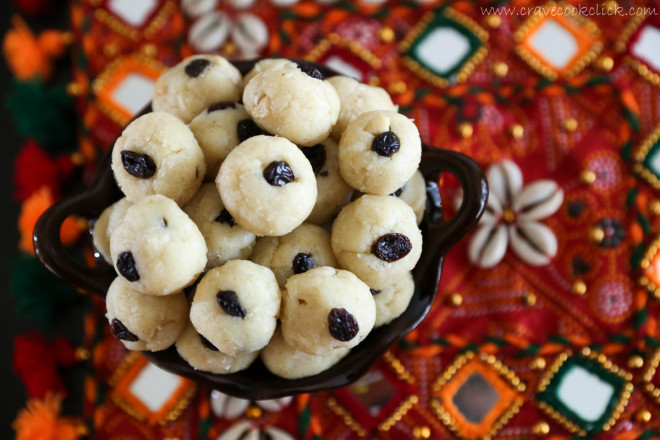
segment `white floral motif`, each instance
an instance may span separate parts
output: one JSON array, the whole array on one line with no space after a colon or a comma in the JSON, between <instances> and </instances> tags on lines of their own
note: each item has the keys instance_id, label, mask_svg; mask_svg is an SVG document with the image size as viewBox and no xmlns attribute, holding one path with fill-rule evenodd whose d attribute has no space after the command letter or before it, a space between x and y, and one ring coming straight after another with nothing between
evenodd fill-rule
<instances>
[{"instance_id":1,"label":"white floral motif","mask_svg":"<svg viewBox=\"0 0 660 440\"><path fill-rule=\"evenodd\" d=\"M540 180L523 187L523 179L519 167L509 159L490 166L486 172L490 192L486 211L481 219L479 227L472 237L468 247L468 257L471 262L483 268L491 268L498 264L504 256L509 245L517 256L529 265L539 266L548 264L557 253L557 240L552 230L538 221L548 217L558 210L563 200L563 192L553 180Z\"/></svg>"},{"instance_id":2,"label":"white floral motif","mask_svg":"<svg viewBox=\"0 0 660 440\"><path fill-rule=\"evenodd\" d=\"M213 389L210 396L210 402L213 413L218 417L229 419L237 418L243 414L248 408L250 401L245 399L229 396ZM278 399L274 399L254 401L255 404L266 411L278 411L289 405L292 400L292 396L288 396Z\"/></svg>"},{"instance_id":3,"label":"white floral motif","mask_svg":"<svg viewBox=\"0 0 660 440\"><path fill-rule=\"evenodd\" d=\"M227 14L217 10L197 16L196 21L189 28L188 39L191 45L201 52L214 52L229 40L233 42L239 51L242 58L252 58L258 56L261 50L265 48L268 42L269 33L268 28L261 18L254 14L247 12L240 13L233 19Z\"/></svg>"}]
</instances>

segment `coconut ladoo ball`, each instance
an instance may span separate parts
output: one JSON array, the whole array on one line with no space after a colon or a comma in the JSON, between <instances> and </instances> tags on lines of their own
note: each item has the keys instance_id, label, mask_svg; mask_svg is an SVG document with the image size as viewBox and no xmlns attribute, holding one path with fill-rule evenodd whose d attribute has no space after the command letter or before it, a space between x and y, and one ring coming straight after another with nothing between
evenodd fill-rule
<instances>
[{"instance_id":1,"label":"coconut ladoo ball","mask_svg":"<svg viewBox=\"0 0 660 440\"><path fill-rule=\"evenodd\" d=\"M315 67L309 64L284 63L273 66L254 76L246 86L243 95L243 102L248 113L259 126L269 133L284 137L301 146L313 146L327 138L336 122L340 111L340 102L335 90Z\"/></svg>"},{"instance_id":2,"label":"coconut ladoo ball","mask_svg":"<svg viewBox=\"0 0 660 440\"><path fill-rule=\"evenodd\" d=\"M138 201L127 209L123 220L113 233L110 242L111 254L116 272L131 284L132 288L142 293L152 295L167 295L181 290L194 282L197 276L205 269L207 249L203 236L195 224L172 200L160 195L154 195Z\"/></svg>"},{"instance_id":3,"label":"coconut ladoo ball","mask_svg":"<svg viewBox=\"0 0 660 440\"><path fill-rule=\"evenodd\" d=\"M384 89L377 87L361 83L355 79L345 76L339 75L328 78L328 82L335 88L341 104L339 116L337 122L332 131L331 136L334 140L339 141L348 124L363 113L375 110L381 110L398 111L398 106L394 105L390 96Z\"/></svg>"},{"instance_id":4,"label":"coconut ladoo ball","mask_svg":"<svg viewBox=\"0 0 660 440\"><path fill-rule=\"evenodd\" d=\"M207 248L207 269L219 266L230 260L237 259L246 259L250 256L256 240L256 236L235 223L234 219L225 208L214 183L203 184L198 192L184 208L184 211L198 227L205 240Z\"/></svg>"},{"instance_id":5,"label":"coconut ladoo ball","mask_svg":"<svg viewBox=\"0 0 660 440\"><path fill-rule=\"evenodd\" d=\"M391 196L382 196L364 195L343 208L333 223L331 238L332 249L341 267L354 273L371 288L379 290L387 287L413 269L422 254L422 237L412 208L403 201Z\"/></svg>"},{"instance_id":6,"label":"coconut ladoo ball","mask_svg":"<svg viewBox=\"0 0 660 440\"><path fill-rule=\"evenodd\" d=\"M280 308L281 294L274 275L269 269L246 260L232 260L220 267L212 269L204 275L197 287L190 311L190 319L197 331L222 352L233 356L256 351L264 347L272 336L276 326Z\"/></svg>"},{"instance_id":7,"label":"coconut ladoo ball","mask_svg":"<svg viewBox=\"0 0 660 440\"><path fill-rule=\"evenodd\" d=\"M419 169L407 183L392 194L407 203L413 210L416 216L417 225L421 224L426 206L426 182Z\"/></svg>"},{"instance_id":8,"label":"coconut ladoo ball","mask_svg":"<svg viewBox=\"0 0 660 440\"><path fill-rule=\"evenodd\" d=\"M321 143L311 147L307 147L300 149L309 161L316 176L317 194L317 199L313 209L306 221L317 224L322 224L330 222L339 211L344 206L349 202L353 190L344 180L341 176L339 169L338 158L338 146L332 139L328 138Z\"/></svg>"},{"instance_id":9,"label":"coconut ladoo ball","mask_svg":"<svg viewBox=\"0 0 660 440\"><path fill-rule=\"evenodd\" d=\"M163 350L173 345L187 324L189 308L184 294L180 292L165 296L154 296L146 295L135 290L130 282L118 276L109 287L106 298L107 311L106 316L110 324L112 334L121 341L129 350L148 351L158 351Z\"/></svg>"},{"instance_id":10,"label":"coconut ladoo ball","mask_svg":"<svg viewBox=\"0 0 660 440\"><path fill-rule=\"evenodd\" d=\"M241 104L226 101L212 104L195 117L188 125L197 140L205 158L206 168L206 180L214 180L217 175L220 165L232 149L250 136L245 137L253 129L254 124ZM261 134L261 130L257 128L256 134Z\"/></svg>"},{"instance_id":11,"label":"coconut ladoo ball","mask_svg":"<svg viewBox=\"0 0 660 440\"><path fill-rule=\"evenodd\" d=\"M206 171L204 156L191 130L177 118L165 112L155 112L143 115L129 124L115 143L112 153L112 168L115 179L128 200L134 202L154 194L161 194L173 200L181 206L188 202L199 189Z\"/></svg>"},{"instance_id":12,"label":"coconut ladoo ball","mask_svg":"<svg viewBox=\"0 0 660 440\"><path fill-rule=\"evenodd\" d=\"M394 282L380 290L370 289L376 304L376 321L374 327L379 327L388 324L402 314L407 308L414 293L415 285L412 273L408 273Z\"/></svg>"},{"instance_id":13,"label":"coconut ladoo ball","mask_svg":"<svg viewBox=\"0 0 660 440\"><path fill-rule=\"evenodd\" d=\"M197 332L192 324L189 322L176 342L176 348L179 355L195 369L216 374L231 374L248 368L258 356L259 352L246 353L233 356L221 352L205 338Z\"/></svg>"},{"instance_id":14,"label":"coconut ladoo ball","mask_svg":"<svg viewBox=\"0 0 660 440\"><path fill-rule=\"evenodd\" d=\"M222 164L216 180L217 187L225 207L238 225L259 236L280 236L289 233L303 222L313 209L317 194L316 180L311 165L300 149L285 138L261 135L250 138L232 150Z\"/></svg>"},{"instance_id":15,"label":"coconut ladoo ball","mask_svg":"<svg viewBox=\"0 0 660 440\"><path fill-rule=\"evenodd\" d=\"M188 57L161 75L156 81L152 103L153 110L167 112L188 123L203 110L215 103L226 101L234 102L240 99L241 74L234 66L221 56L204 54Z\"/></svg>"},{"instance_id":16,"label":"coconut ladoo ball","mask_svg":"<svg viewBox=\"0 0 660 440\"><path fill-rule=\"evenodd\" d=\"M110 238L114 230L122 221L126 211L132 204L124 197L105 209L94 224L93 231L93 243L95 248L108 264L113 264L110 252Z\"/></svg>"},{"instance_id":17,"label":"coconut ladoo ball","mask_svg":"<svg viewBox=\"0 0 660 440\"><path fill-rule=\"evenodd\" d=\"M413 175L417 169L421 160L421 141L418 130L411 120L395 111L378 111L366 112L349 123L339 143L339 164L341 175L350 186L364 193L378 195L391 194L405 184Z\"/></svg>"},{"instance_id":18,"label":"coconut ladoo ball","mask_svg":"<svg viewBox=\"0 0 660 440\"><path fill-rule=\"evenodd\" d=\"M324 228L312 224L304 223L286 236L278 237L262 237L258 239L250 259L257 264L270 268L275 275L280 286L284 287L288 278L296 274L300 274L317 267L326 266L337 267L337 262L334 256L330 242L330 234Z\"/></svg>"},{"instance_id":19,"label":"coconut ladoo ball","mask_svg":"<svg viewBox=\"0 0 660 440\"><path fill-rule=\"evenodd\" d=\"M339 348L320 355L311 355L295 349L285 343L280 327L275 332L269 344L261 351L260 355L264 364L269 371L277 376L288 379L297 379L312 376L326 370L336 364L350 352L350 348Z\"/></svg>"},{"instance_id":20,"label":"coconut ladoo ball","mask_svg":"<svg viewBox=\"0 0 660 440\"><path fill-rule=\"evenodd\" d=\"M367 336L373 327L375 320L376 308L369 287L351 272L330 267L319 267L291 277L287 280L286 289L283 293L283 305L280 319L284 339L289 346L297 350L313 355L323 354L339 348L350 348L355 346Z\"/></svg>"},{"instance_id":21,"label":"coconut ladoo ball","mask_svg":"<svg viewBox=\"0 0 660 440\"><path fill-rule=\"evenodd\" d=\"M279 58L267 58L261 60L257 62L251 70L243 77L242 82L242 90L244 90L247 85L254 76L272 67L279 66L277 65L291 64L295 65L295 63L287 59Z\"/></svg>"}]
</instances>

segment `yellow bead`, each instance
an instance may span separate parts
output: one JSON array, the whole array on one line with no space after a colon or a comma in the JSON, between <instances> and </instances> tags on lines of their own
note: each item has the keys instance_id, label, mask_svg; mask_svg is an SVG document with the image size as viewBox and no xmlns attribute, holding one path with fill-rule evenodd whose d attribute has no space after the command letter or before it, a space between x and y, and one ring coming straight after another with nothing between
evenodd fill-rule
<instances>
[{"instance_id":1,"label":"yellow bead","mask_svg":"<svg viewBox=\"0 0 660 440\"><path fill-rule=\"evenodd\" d=\"M604 57L599 58L597 62L597 64L598 68L605 72L607 72L611 71L614 65L614 61L612 57L606 56L602 56Z\"/></svg>"},{"instance_id":2,"label":"yellow bead","mask_svg":"<svg viewBox=\"0 0 660 440\"><path fill-rule=\"evenodd\" d=\"M574 118L567 118L567 119L563 121L563 126L565 130L569 132L573 132L577 130L578 126L578 121Z\"/></svg>"},{"instance_id":3,"label":"yellow bead","mask_svg":"<svg viewBox=\"0 0 660 440\"><path fill-rule=\"evenodd\" d=\"M598 243L602 242L605 234L603 229L599 227L593 227L589 232L589 237L593 242Z\"/></svg>"},{"instance_id":4,"label":"yellow bead","mask_svg":"<svg viewBox=\"0 0 660 440\"><path fill-rule=\"evenodd\" d=\"M144 54L150 57L155 57L158 53L158 49L156 45L152 44L145 44L141 49Z\"/></svg>"},{"instance_id":5,"label":"yellow bead","mask_svg":"<svg viewBox=\"0 0 660 440\"><path fill-rule=\"evenodd\" d=\"M511 126L510 130L511 136L515 139L521 139L524 135L524 129L522 125L520 124L515 124Z\"/></svg>"},{"instance_id":6,"label":"yellow bead","mask_svg":"<svg viewBox=\"0 0 660 440\"><path fill-rule=\"evenodd\" d=\"M502 212L502 218L505 223L510 224L514 222L515 220L515 214L512 210L505 208Z\"/></svg>"},{"instance_id":7,"label":"yellow bead","mask_svg":"<svg viewBox=\"0 0 660 440\"><path fill-rule=\"evenodd\" d=\"M381 82L379 77L377 76L372 76L369 80L369 84L373 86L380 86L380 84Z\"/></svg>"},{"instance_id":8,"label":"yellow bead","mask_svg":"<svg viewBox=\"0 0 660 440\"><path fill-rule=\"evenodd\" d=\"M431 435L431 429L427 426L417 426L413 428L413 435L418 439L429 439Z\"/></svg>"},{"instance_id":9,"label":"yellow bead","mask_svg":"<svg viewBox=\"0 0 660 440\"><path fill-rule=\"evenodd\" d=\"M597 176L596 176L595 172L594 172L590 170L583 170L580 174L580 181L585 184L589 185L593 184L596 180Z\"/></svg>"},{"instance_id":10,"label":"yellow bead","mask_svg":"<svg viewBox=\"0 0 660 440\"><path fill-rule=\"evenodd\" d=\"M386 43L390 43L390 42L394 41L395 37L396 37L395 33L393 29L388 27L385 27L379 31L379 36L382 41Z\"/></svg>"},{"instance_id":11,"label":"yellow bead","mask_svg":"<svg viewBox=\"0 0 660 440\"><path fill-rule=\"evenodd\" d=\"M652 418L652 414L648 410L644 409L641 409L635 414L635 418L637 422L642 423L646 423L650 422Z\"/></svg>"},{"instance_id":12,"label":"yellow bead","mask_svg":"<svg viewBox=\"0 0 660 440\"><path fill-rule=\"evenodd\" d=\"M91 351L84 347L77 347L75 351L75 359L79 361L85 361L90 359L91 357Z\"/></svg>"},{"instance_id":13,"label":"yellow bead","mask_svg":"<svg viewBox=\"0 0 660 440\"><path fill-rule=\"evenodd\" d=\"M389 92L393 94L402 94L406 92L407 90L407 85L402 81L397 81L392 84L391 84L389 88Z\"/></svg>"},{"instance_id":14,"label":"yellow bead","mask_svg":"<svg viewBox=\"0 0 660 440\"><path fill-rule=\"evenodd\" d=\"M224 52L228 55L234 55L237 51L236 45L232 42L231 41L226 43L225 44L223 47Z\"/></svg>"},{"instance_id":15,"label":"yellow bead","mask_svg":"<svg viewBox=\"0 0 660 440\"><path fill-rule=\"evenodd\" d=\"M584 295L587 291L587 286L585 282L581 280L576 280L571 287L571 292L576 295Z\"/></svg>"},{"instance_id":16,"label":"yellow bead","mask_svg":"<svg viewBox=\"0 0 660 440\"><path fill-rule=\"evenodd\" d=\"M119 50L119 48L117 44L113 43L111 43L103 45L103 52L105 56L109 58L113 58L118 54Z\"/></svg>"},{"instance_id":17,"label":"yellow bead","mask_svg":"<svg viewBox=\"0 0 660 440\"><path fill-rule=\"evenodd\" d=\"M462 295L458 293L453 293L448 297L448 301L450 305L457 307L461 305L463 301Z\"/></svg>"},{"instance_id":18,"label":"yellow bead","mask_svg":"<svg viewBox=\"0 0 660 440\"><path fill-rule=\"evenodd\" d=\"M458 130L459 133L462 138L466 139L470 138L473 134L473 126L469 123L465 122L460 124L459 123Z\"/></svg>"},{"instance_id":19,"label":"yellow bead","mask_svg":"<svg viewBox=\"0 0 660 440\"><path fill-rule=\"evenodd\" d=\"M534 306L536 304L537 300L536 296L534 293L530 292L523 297L523 301L526 305L530 306Z\"/></svg>"},{"instance_id":20,"label":"yellow bead","mask_svg":"<svg viewBox=\"0 0 660 440\"><path fill-rule=\"evenodd\" d=\"M83 91L83 87L79 84L75 82L71 82L66 85L66 93L72 96L78 96L82 95Z\"/></svg>"},{"instance_id":21,"label":"yellow bead","mask_svg":"<svg viewBox=\"0 0 660 440\"><path fill-rule=\"evenodd\" d=\"M650 202L649 207L650 212L654 215L660 215L660 201L656 200L654 200Z\"/></svg>"},{"instance_id":22,"label":"yellow bead","mask_svg":"<svg viewBox=\"0 0 660 440\"><path fill-rule=\"evenodd\" d=\"M493 71L497 77L503 77L507 75L509 70L508 65L504 62L498 62L493 65Z\"/></svg>"},{"instance_id":23,"label":"yellow bead","mask_svg":"<svg viewBox=\"0 0 660 440\"><path fill-rule=\"evenodd\" d=\"M493 29L498 29L501 24L501 17L498 15L493 15L495 14L487 16L486 19L486 25Z\"/></svg>"},{"instance_id":24,"label":"yellow bead","mask_svg":"<svg viewBox=\"0 0 660 440\"><path fill-rule=\"evenodd\" d=\"M608 14L613 14L617 11L618 5L617 1L613 0L608 0L603 3L603 6L605 10Z\"/></svg>"},{"instance_id":25,"label":"yellow bead","mask_svg":"<svg viewBox=\"0 0 660 440\"><path fill-rule=\"evenodd\" d=\"M550 427L548 423L543 421L536 423L533 428L533 430L534 434L539 435L547 435L550 431Z\"/></svg>"},{"instance_id":26,"label":"yellow bead","mask_svg":"<svg viewBox=\"0 0 660 440\"><path fill-rule=\"evenodd\" d=\"M248 418L257 418L261 416L262 414L262 409L256 406L251 406L246 410L246 414Z\"/></svg>"},{"instance_id":27,"label":"yellow bead","mask_svg":"<svg viewBox=\"0 0 660 440\"><path fill-rule=\"evenodd\" d=\"M627 364L629 368L634 369L638 369L644 366L644 360L641 356L637 355L632 355L628 360Z\"/></svg>"},{"instance_id":28,"label":"yellow bead","mask_svg":"<svg viewBox=\"0 0 660 440\"><path fill-rule=\"evenodd\" d=\"M541 370L545 369L546 365L546 360L542 357L537 357L530 362L530 368L533 370Z\"/></svg>"}]
</instances>

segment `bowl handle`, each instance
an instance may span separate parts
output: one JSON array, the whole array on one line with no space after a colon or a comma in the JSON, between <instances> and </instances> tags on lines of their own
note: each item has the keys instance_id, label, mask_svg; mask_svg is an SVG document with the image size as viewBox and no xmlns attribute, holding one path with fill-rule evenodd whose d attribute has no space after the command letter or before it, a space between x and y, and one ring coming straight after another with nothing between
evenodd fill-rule
<instances>
[{"instance_id":1,"label":"bowl handle","mask_svg":"<svg viewBox=\"0 0 660 440\"><path fill-rule=\"evenodd\" d=\"M424 273L434 272L435 276L425 276L420 287L425 291L436 293L439 284L443 258L449 249L470 232L477 223L484 211L488 196L488 186L482 170L474 160L460 153L449 150L424 146L420 168L427 184L427 205L424 218L420 226L424 235L424 248L429 252L428 256L423 255L414 271ZM442 172L447 172L455 176L460 182L463 192L463 201L457 213L450 220L444 220L438 182Z\"/></svg>"},{"instance_id":2,"label":"bowl handle","mask_svg":"<svg viewBox=\"0 0 660 440\"><path fill-rule=\"evenodd\" d=\"M458 152L437 148L425 148L420 166L421 171L427 183L427 212L424 219L425 226L431 233L429 237L437 247L447 249L453 246L469 232L478 222L485 209L488 197L488 186L481 167L472 159ZM457 213L451 219L444 221L441 202L437 184L442 172L447 172L455 176L460 182L463 192L463 201Z\"/></svg>"},{"instance_id":3,"label":"bowl handle","mask_svg":"<svg viewBox=\"0 0 660 440\"><path fill-rule=\"evenodd\" d=\"M97 190L90 193L84 192L68 199L56 202L41 215L36 224L33 233L33 242L36 255L48 270L66 282L84 291L93 292L104 298L107 290L113 279L117 276L112 266L103 263L96 267L90 267L74 259L69 252L62 244L60 238L60 227L67 217L74 215L89 219L98 217L101 212L118 198L117 196L103 193L97 189L107 187L105 180L113 177L108 173L104 173L91 187Z\"/></svg>"}]
</instances>

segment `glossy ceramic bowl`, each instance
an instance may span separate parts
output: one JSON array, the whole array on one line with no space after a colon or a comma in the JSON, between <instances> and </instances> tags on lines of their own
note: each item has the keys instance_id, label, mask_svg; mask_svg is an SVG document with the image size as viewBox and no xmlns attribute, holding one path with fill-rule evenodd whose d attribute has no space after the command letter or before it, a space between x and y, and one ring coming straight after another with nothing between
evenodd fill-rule
<instances>
[{"instance_id":1,"label":"glossy ceramic bowl","mask_svg":"<svg viewBox=\"0 0 660 440\"><path fill-rule=\"evenodd\" d=\"M341 361L329 369L313 376L294 380L280 378L270 373L258 358L247 370L227 375L212 374L193 369L178 354L174 347L158 352L144 352L145 356L154 364L166 370L231 395L253 400L277 398L283 396L339 388L358 380L385 353L390 346L406 336L424 319L436 295L444 257L449 249L475 226L483 212L488 194L487 184L481 169L473 160L459 153L423 145L420 169L427 182L427 207L420 227L423 235L423 249L420 260L414 270L415 292L406 311L388 325L375 329ZM34 230L34 244L37 256L48 269L66 282L104 298L111 282L117 275L111 266L100 260L98 267L92 268L73 258L61 244L59 234L61 224L70 214L95 220L105 208L123 196L114 179L110 165L111 161L109 151L101 161L97 175L85 191L78 195L54 204L40 218ZM447 172L458 178L463 190L463 204L455 215L446 222L443 218L441 201L437 183L442 172ZM243 75L247 73L257 60L234 63ZM319 65L315 66L327 77L338 74L334 71ZM151 111L148 107L141 114Z\"/></svg>"}]
</instances>

